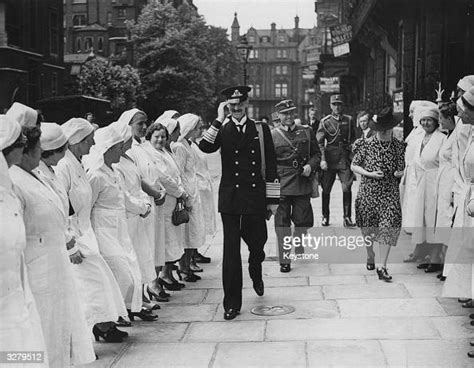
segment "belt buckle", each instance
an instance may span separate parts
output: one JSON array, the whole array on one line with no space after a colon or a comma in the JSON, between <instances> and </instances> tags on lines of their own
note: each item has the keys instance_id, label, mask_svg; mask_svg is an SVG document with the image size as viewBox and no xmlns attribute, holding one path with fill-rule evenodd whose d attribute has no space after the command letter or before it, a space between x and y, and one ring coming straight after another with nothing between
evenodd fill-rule
<instances>
[{"instance_id":1,"label":"belt buckle","mask_svg":"<svg viewBox=\"0 0 474 368\"><path fill-rule=\"evenodd\" d=\"M299 164L297 160L293 160L292 165L294 169L295 167L295 169L299 167Z\"/></svg>"}]
</instances>

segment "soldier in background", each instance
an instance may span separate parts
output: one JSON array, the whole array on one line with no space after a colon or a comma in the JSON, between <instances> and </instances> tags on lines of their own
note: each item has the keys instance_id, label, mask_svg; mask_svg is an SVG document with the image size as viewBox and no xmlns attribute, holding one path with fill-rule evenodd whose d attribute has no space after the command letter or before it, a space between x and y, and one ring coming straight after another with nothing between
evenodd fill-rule
<instances>
[{"instance_id":1,"label":"soldier in background","mask_svg":"<svg viewBox=\"0 0 474 368\"><path fill-rule=\"evenodd\" d=\"M355 139L355 129L351 115L342 115L343 107L343 102L342 95L337 94L331 96L330 102L332 113L321 120L316 136L322 154L321 163L322 175L321 179L322 195L322 226L328 226L330 214L329 206L330 202L330 194L337 174L341 182L343 194L343 223L344 227L354 227L355 225L351 219L351 206L352 198L351 187L354 179L354 175L350 168L351 162L351 146Z\"/></svg>"},{"instance_id":2,"label":"soldier in background","mask_svg":"<svg viewBox=\"0 0 474 368\"><path fill-rule=\"evenodd\" d=\"M280 268L280 272L291 272L290 250L283 249L285 237L291 237L291 222L293 221L295 227L293 237L301 237L314 223L313 212L310 200L313 185L309 176L319 168L321 155L314 133L311 127L296 124L295 113L296 108L292 100L283 100L275 106L281 125L271 131L277 157L277 166L280 179L280 201L275 218L275 227L278 243ZM304 254L304 247L295 247L295 254Z\"/></svg>"}]
</instances>

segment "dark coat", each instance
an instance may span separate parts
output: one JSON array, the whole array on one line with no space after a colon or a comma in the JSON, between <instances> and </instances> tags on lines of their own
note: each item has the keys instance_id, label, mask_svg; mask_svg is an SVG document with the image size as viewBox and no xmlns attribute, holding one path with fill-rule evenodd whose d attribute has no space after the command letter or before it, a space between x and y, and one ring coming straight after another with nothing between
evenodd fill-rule
<instances>
[{"instance_id":1,"label":"dark coat","mask_svg":"<svg viewBox=\"0 0 474 368\"><path fill-rule=\"evenodd\" d=\"M213 122L211 127L200 142L199 147L204 153L211 153L221 149L222 176L219 188L218 208L219 212L227 214L266 214L266 204L279 204L279 185L278 183L278 194L269 195L269 187L275 186L275 181L279 183L275 151L270 131L268 125L262 124L265 152L265 169L266 183L261 175L261 156L258 132L254 121L247 118L245 134L241 134L232 121L226 118L223 124L217 120ZM213 135L208 132L214 131Z\"/></svg>"}]
</instances>

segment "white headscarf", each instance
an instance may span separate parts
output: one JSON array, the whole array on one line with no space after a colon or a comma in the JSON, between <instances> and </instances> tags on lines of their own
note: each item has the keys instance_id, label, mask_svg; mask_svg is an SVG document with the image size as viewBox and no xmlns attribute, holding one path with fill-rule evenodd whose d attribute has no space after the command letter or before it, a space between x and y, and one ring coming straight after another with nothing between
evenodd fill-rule
<instances>
[{"instance_id":1,"label":"white headscarf","mask_svg":"<svg viewBox=\"0 0 474 368\"><path fill-rule=\"evenodd\" d=\"M164 118L166 119L162 119L160 122L156 121L155 122L154 124L159 123L163 125L168 131L169 134L171 135L175 130L178 124L178 121L174 119L170 118Z\"/></svg>"},{"instance_id":2,"label":"white headscarf","mask_svg":"<svg viewBox=\"0 0 474 368\"><path fill-rule=\"evenodd\" d=\"M14 120L18 122L22 127L35 127L37 121L38 115L37 111L27 106L17 102L15 102L9 109L6 114L9 118Z\"/></svg>"},{"instance_id":3,"label":"white headscarf","mask_svg":"<svg viewBox=\"0 0 474 368\"><path fill-rule=\"evenodd\" d=\"M163 125L162 121L163 121L166 119L172 119L175 114L178 114L179 116L179 112L175 110L167 110L155 120L155 123L162 123ZM171 132L170 133L171 135Z\"/></svg>"},{"instance_id":4,"label":"white headscarf","mask_svg":"<svg viewBox=\"0 0 474 368\"><path fill-rule=\"evenodd\" d=\"M94 137L95 144L91 148L89 155L84 156L82 161L86 171L91 171L99 169L104 163L104 155L110 148L119 143L123 142L123 138L113 126L109 125L109 126L102 128L98 129L95 134Z\"/></svg>"},{"instance_id":5,"label":"white headscarf","mask_svg":"<svg viewBox=\"0 0 474 368\"><path fill-rule=\"evenodd\" d=\"M434 107L424 106L417 109L417 114L421 122L421 119L426 118L431 118L437 121L439 121L439 112L438 107Z\"/></svg>"},{"instance_id":6,"label":"white headscarf","mask_svg":"<svg viewBox=\"0 0 474 368\"><path fill-rule=\"evenodd\" d=\"M147 116L144 112L136 108L133 108L122 113L118 120L111 124L123 138L125 142L129 140L132 136L132 131L130 125L133 118L137 113L141 113Z\"/></svg>"},{"instance_id":7,"label":"white headscarf","mask_svg":"<svg viewBox=\"0 0 474 368\"><path fill-rule=\"evenodd\" d=\"M185 138L189 132L193 130L197 125L199 122L200 117L194 114L188 113L187 113L178 118L178 121L180 125L180 135L179 140L185 139Z\"/></svg>"},{"instance_id":8,"label":"white headscarf","mask_svg":"<svg viewBox=\"0 0 474 368\"><path fill-rule=\"evenodd\" d=\"M124 122L128 125L131 121L134 116L139 112L145 115L146 117L146 114L142 111L136 108L133 108L122 113L117 122Z\"/></svg>"},{"instance_id":9,"label":"white headscarf","mask_svg":"<svg viewBox=\"0 0 474 368\"><path fill-rule=\"evenodd\" d=\"M420 111L422 111L427 108L438 108L438 106L436 103L426 100L415 100L417 101L412 101L410 108L411 111L413 107L413 126L416 127L420 124L421 117L420 116Z\"/></svg>"},{"instance_id":10,"label":"white headscarf","mask_svg":"<svg viewBox=\"0 0 474 368\"><path fill-rule=\"evenodd\" d=\"M41 137L40 135L41 149L44 151L54 150L63 146L69 141L59 125L55 123L44 123L44 121L41 125Z\"/></svg>"},{"instance_id":11,"label":"white headscarf","mask_svg":"<svg viewBox=\"0 0 474 368\"><path fill-rule=\"evenodd\" d=\"M61 124L61 128L66 137L71 145L76 144L80 142L94 131L94 126L85 119L81 118L72 118L62 125Z\"/></svg>"},{"instance_id":12,"label":"white headscarf","mask_svg":"<svg viewBox=\"0 0 474 368\"><path fill-rule=\"evenodd\" d=\"M466 92L467 91L473 86L474 86L474 75L469 75L465 76L458 81L457 87L461 89Z\"/></svg>"},{"instance_id":13,"label":"white headscarf","mask_svg":"<svg viewBox=\"0 0 474 368\"><path fill-rule=\"evenodd\" d=\"M20 124L16 121L11 119L5 115L0 115L0 186L6 188L11 189L12 186L8 170L8 165L4 156L2 150L10 146L17 140L21 133L21 128Z\"/></svg>"}]
</instances>

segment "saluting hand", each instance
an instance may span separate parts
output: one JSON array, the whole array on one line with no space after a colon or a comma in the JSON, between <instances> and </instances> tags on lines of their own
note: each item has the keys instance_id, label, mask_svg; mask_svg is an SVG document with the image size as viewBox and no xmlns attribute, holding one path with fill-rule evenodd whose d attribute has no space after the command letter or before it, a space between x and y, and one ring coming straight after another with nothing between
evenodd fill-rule
<instances>
[{"instance_id":1,"label":"saluting hand","mask_svg":"<svg viewBox=\"0 0 474 368\"><path fill-rule=\"evenodd\" d=\"M218 110L217 115L218 113L217 119L218 121L223 122L225 118L225 109L227 105L227 103L228 102L224 101L220 103L218 107Z\"/></svg>"}]
</instances>

